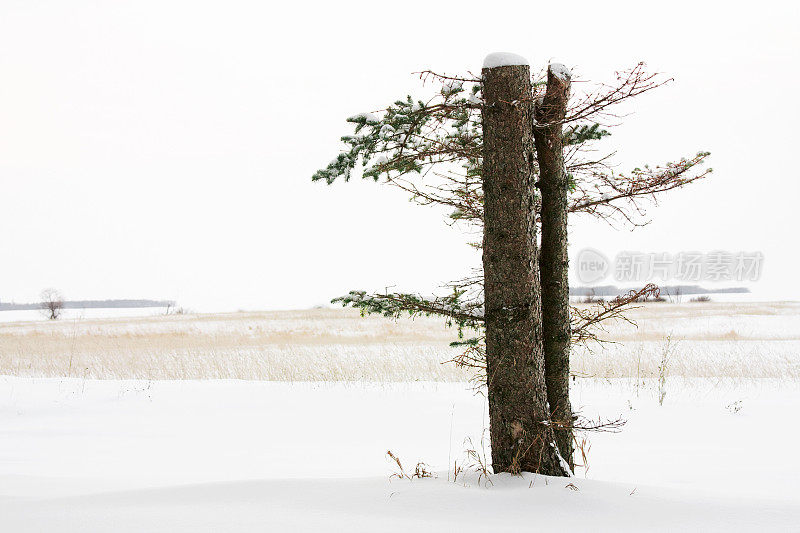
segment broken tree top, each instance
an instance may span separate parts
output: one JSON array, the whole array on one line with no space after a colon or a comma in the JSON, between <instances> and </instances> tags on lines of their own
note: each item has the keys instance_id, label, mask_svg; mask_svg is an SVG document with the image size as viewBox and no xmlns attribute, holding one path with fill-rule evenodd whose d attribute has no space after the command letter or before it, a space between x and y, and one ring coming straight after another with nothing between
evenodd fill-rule
<instances>
[{"instance_id":1,"label":"broken tree top","mask_svg":"<svg viewBox=\"0 0 800 533\"><path fill-rule=\"evenodd\" d=\"M551 63L549 66L549 70L558 78L563 81L567 81L571 79L571 71L567 67L560 63Z\"/></svg>"},{"instance_id":2,"label":"broken tree top","mask_svg":"<svg viewBox=\"0 0 800 533\"><path fill-rule=\"evenodd\" d=\"M484 58L483 68L493 68L505 66L522 65L530 65L527 59L517 54L502 52L496 52L488 55Z\"/></svg>"}]
</instances>

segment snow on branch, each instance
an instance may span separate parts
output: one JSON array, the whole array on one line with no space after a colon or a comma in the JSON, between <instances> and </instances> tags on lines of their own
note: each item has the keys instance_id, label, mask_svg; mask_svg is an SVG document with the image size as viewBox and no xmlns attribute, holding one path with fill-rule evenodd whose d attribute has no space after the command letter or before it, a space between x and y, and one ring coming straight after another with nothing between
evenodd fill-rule
<instances>
[{"instance_id":1,"label":"snow on branch","mask_svg":"<svg viewBox=\"0 0 800 533\"><path fill-rule=\"evenodd\" d=\"M437 94L426 100L415 99L410 96L395 102L379 113L362 113L346 119L354 125L354 133L340 138L347 147L332 162L312 176L312 181L324 181L330 184L340 177L348 182L357 166L363 168L362 177L378 180L382 177L389 180L408 175L423 175L425 171L437 165L454 163L473 170L480 167L482 149L480 84L478 79L452 77L422 73L423 80L433 75L439 87Z\"/></svg>"}]
</instances>

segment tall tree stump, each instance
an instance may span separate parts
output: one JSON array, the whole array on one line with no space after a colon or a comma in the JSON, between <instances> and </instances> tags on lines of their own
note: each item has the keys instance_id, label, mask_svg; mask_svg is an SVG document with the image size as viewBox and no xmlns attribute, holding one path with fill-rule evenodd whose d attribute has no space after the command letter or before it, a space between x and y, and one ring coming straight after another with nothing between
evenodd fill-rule
<instances>
[{"instance_id":1,"label":"tall tree stump","mask_svg":"<svg viewBox=\"0 0 800 533\"><path fill-rule=\"evenodd\" d=\"M492 54L488 57L482 70L483 116L483 171L484 217L483 262L485 281L485 311L487 374L492 462L494 472L536 472L548 475L565 475L566 471L557 451L549 421L542 340L542 325L534 205L535 158L533 132L533 109L530 70L526 61L518 56Z\"/></svg>"},{"instance_id":2,"label":"tall tree stump","mask_svg":"<svg viewBox=\"0 0 800 533\"><path fill-rule=\"evenodd\" d=\"M543 320L543 344L547 392L551 419L554 423L556 441L561 455L573 470L573 417L569 395L569 366L571 331L569 301L568 266L568 230L567 225L568 203L568 177L565 170L563 153L562 122L565 117L570 88L571 74L567 68L559 64L551 64L548 69L547 89L543 98L536 103L535 110L536 125L534 134L539 170L539 186L541 193L541 232L540 277Z\"/></svg>"}]
</instances>

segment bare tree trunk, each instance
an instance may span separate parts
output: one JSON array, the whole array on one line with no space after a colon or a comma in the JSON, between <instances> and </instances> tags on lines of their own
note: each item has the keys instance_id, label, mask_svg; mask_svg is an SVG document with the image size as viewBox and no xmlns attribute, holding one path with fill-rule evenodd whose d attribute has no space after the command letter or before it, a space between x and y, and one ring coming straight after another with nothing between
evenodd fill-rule
<instances>
[{"instance_id":1,"label":"bare tree trunk","mask_svg":"<svg viewBox=\"0 0 800 533\"><path fill-rule=\"evenodd\" d=\"M573 452L573 433L570 427L573 421L569 394L570 319L569 310L567 214L568 210L568 182L564 164L561 122L565 116L570 87L570 73L564 66L556 64L549 67L546 95L535 105L535 116L537 124L534 134L540 177L542 238L540 260L540 274L543 322L543 346L548 400L551 418L555 424L555 436L559 451L570 467L574 469Z\"/></svg>"},{"instance_id":2,"label":"bare tree trunk","mask_svg":"<svg viewBox=\"0 0 800 533\"><path fill-rule=\"evenodd\" d=\"M555 447L553 431L545 422L549 419L542 347L542 332L534 205L534 157L532 93L529 65L505 65L483 69L483 151L484 230L483 247L487 373L492 463L495 472L537 472L549 475L566 475Z\"/></svg>"}]
</instances>

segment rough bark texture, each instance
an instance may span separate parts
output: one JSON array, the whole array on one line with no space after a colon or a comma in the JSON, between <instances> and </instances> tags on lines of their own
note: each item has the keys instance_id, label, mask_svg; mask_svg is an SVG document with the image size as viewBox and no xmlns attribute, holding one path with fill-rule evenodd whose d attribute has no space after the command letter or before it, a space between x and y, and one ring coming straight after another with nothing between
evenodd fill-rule
<instances>
[{"instance_id":1,"label":"rough bark texture","mask_svg":"<svg viewBox=\"0 0 800 533\"><path fill-rule=\"evenodd\" d=\"M548 400L551 418L555 423L556 441L562 456L573 470L573 433L571 429L557 429L559 425L570 427L573 421L569 395L569 376L570 330L567 239L568 185L564 164L561 122L565 116L570 87L569 72L561 66L548 68L548 78L546 94L535 106L535 116L537 123L534 134L539 170L539 186L541 193L541 230L540 275L543 321L543 346Z\"/></svg>"},{"instance_id":2,"label":"rough bark texture","mask_svg":"<svg viewBox=\"0 0 800 533\"><path fill-rule=\"evenodd\" d=\"M483 259L485 282L485 310L487 373L492 463L495 472L537 472L549 475L565 475L557 452L551 427L542 423L549 419L542 347L542 333L534 209L534 156L532 91L528 66L516 65L483 69L483 171L484 217Z\"/></svg>"}]
</instances>

